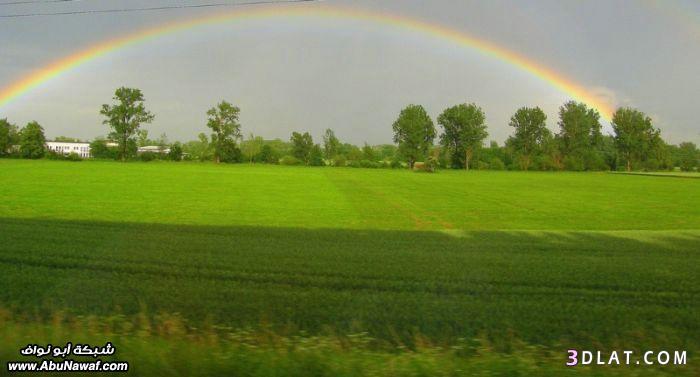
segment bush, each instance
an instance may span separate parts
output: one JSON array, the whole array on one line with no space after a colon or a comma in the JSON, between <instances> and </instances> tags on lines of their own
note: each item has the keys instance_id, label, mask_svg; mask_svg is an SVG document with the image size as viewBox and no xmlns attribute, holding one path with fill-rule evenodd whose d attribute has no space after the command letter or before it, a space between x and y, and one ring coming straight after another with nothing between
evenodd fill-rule
<instances>
[{"instance_id":1,"label":"bush","mask_svg":"<svg viewBox=\"0 0 700 377\"><path fill-rule=\"evenodd\" d=\"M279 164L279 155L276 150L273 149L271 145L265 144L262 148L260 153L257 157L257 160L269 164Z\"/></svg>"},{"instance_id":2,"label":"bush","mask_svg":"<svg viewBox=\"0 0 700 377\"><path fill-rule=\"evenodd\" d=\"M476 164L476 170L488 170L489 168L489 164L483 161L478 161Z\"/></svg>"},{"instance_id":3,"label":"bush","mask_svg":"<svg viewBox=\"0 0 700 377\"><path fill-rule=\"evenodd\" d=\"M170 148L170 150L167 156L169 160L174 161L181 161L183 158L183 153L182 146L179 142L175 142Z\"/></svg>"},{"instance_id":4,"label":"bush","mask_svg":"<svg viewBox=\"0 0 700 377\"><path fill-rule=\"evenodd\" d=\"M362 168L378 168L379 166L378 164L372 161L368 160L361 160L359 163Z\"/></svg>"},{"instance_id":5,"label":"bush","mask_svg":"<svg viewBox=\"0 0 700 377\"><path fill-rule=\"evenodd\" d=\"M80 155L74 152L72 152L67 155L66 155L62 153L50 150L47 150L47 151L44 157L47 159L52 160L78 161L82 161L83 159Z\"/></svg>"},{"instance_id":6,"label":"bush","mask_svg":"<svg viewBox=\"0 0 700 377\"><path fill-rule=\"evenodd\" d=\"M403 168L403 164L398 160L397 161L396 159L391 161L390 166L393 169L399 169Z\"/></svg>"},{"instance_id":7,"label":"bush","mask_svg":"<svg viewBox=\"0 0 700 377\"><path fill-rule=\"evenodd\" d=\"M531 167L531 170L551 171L560 170L560 168L551 156L545 155L541 155L534 158L533 163Z\"/></svg>"},{"instance_id":8,"label":"bush","mask_svg":"<svg viewBox=\"0 0 700 377\"><path fill-rule=\"evenodd\" d=\"M279 164L281 165L290 166L301 165L302 161L293 156L289 155L283 157L279 160Z\"/></svg>"},{"instance_id":9,"label":"bush","mask_svg":"<svg viewBox=\"0 0 700 377\"><path fill-rule=\"evenodd\" d=\"M333 161L333 166L340 167L346 167L347 163L345 156L339 155L340 156L336 156Z\"/></svg>"},{"instance_id":10,"label":"bush","mask_svg":"<svg viewBox=\"0 0 700 377\"><path fill-rule=\"evenodd\" d=\"M440 162L438 158L432 156L428 158L426 163L425 164L425 168L427 172L433 172L437 171L440 166Z\"/></svg>"},{"instance_id":11,"label":"bush","mask_svg":"<svg viewBox=\"0 0 700 377\"><path fill-rule=\"evenodd\" d=\"M661 164L658 159L651 158L646 161L642 164L643 168L643 170L648 171L656 171L660 170Z\"/></svg>"},{"instance_id":12,"label":"bush","mask_svg":"<svg viewBox=\"0 0 700 377\"><path fill-rule=\"evenodd\" d=\"M609 170L610 166L606 162L604 157L602 153L594 151L585 154L585 160L586 170L593 171L600 171Z\"/></svg>"},{"instance_id":13,"label":"bush","mask_svg":"<svg viewBox=\"0 0 700 377\"><path fill-rule=\"evenodd\" d=\"M65 160L70 161L79 162L77 161L82 161L83 159L79 154L75 152L71 152L71 153L66 156L65 155Z\"/></svg>"},{"instance_id":14,"label":"bush","mask_svg":"<svg viewBox=\"0 0 700 377\"><path fill-rule=\"evenodd\" d=\"M566 170L573 171L582 171L586 170L586 167L584 162L583 159L575 156L566 156L563 160L564 169Z\"/></svg>"},{"instance_id":15,"label":"bush","mask_svg":"<svg viewBox=\"0 0 700 377\"><path fill-rule=\"evenodd\" d=\"M45 155L45 158L49 160L62 160L64 159L64 155L61 153L55 152L57 151L48 150Z\"/></svg>"},{"instance_id":16,"label":"bush","mask_svg":"<svg viewBox=\"0 0 700 377\"><path fill-rule=\"evenodd\" d=\"M158 157L158 155L156 153L152 152L144 152L140 154L139 155L139 159L144 162L149 162L157 159Z\"/></svg>"},{"instance_id":17,"label":"bush","mask_svg":"<svg viewBox=\"0 0 700 377\"><path fill-rule=\"evenodd\" d=\"M503 161L499 158L498 157L494 157L490 160L489 165L489 169L494 170L503 170L505 169L505 165Z\"/></svg>"},{"instance_id":18,"label":"bush","mask_svg":"<svg viewBox=\"0 0 700 377\"><path fill-rule=\"evenodd\" d=\"M351 160L353 161L349 161L347 164L348 167L357 168L361 168L361 166L360 162L356 160Z\"/></svg>"},{"instance_id":19,"label":"bush","mask_svg":"<svg viewBox=\"0 0 700 377\"><path fill-rule=\"evenodd\" d=\"M221 151L220 161L226 163L238 163L242 162L242 153L234 141L226 141L221 147Z\"/></svg>"}]
</instances>

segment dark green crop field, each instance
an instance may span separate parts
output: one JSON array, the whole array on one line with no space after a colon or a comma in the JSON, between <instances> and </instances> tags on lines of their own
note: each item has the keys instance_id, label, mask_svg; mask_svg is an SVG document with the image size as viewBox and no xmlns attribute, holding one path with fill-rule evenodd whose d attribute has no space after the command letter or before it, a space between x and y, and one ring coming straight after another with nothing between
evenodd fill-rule
<instances>
[{"instance_id":1,"label":"dark green crop field","mask_svg":"<svg viewBox=\"0 0 700 377\"><path fill-rule=\"evenodd\" d=\"M689 350L691 364L697 365L700 331L700 179L594 173L441 172L430 174L388 170L251 166L218 166L199 164L18 161L0 160L0 306L21 322L47 319L57 312L72 316L123 314L127 318L161 313L178 314L190 328L212 323L234 329L266 329L282 335L341 336L365 332L379 347L416 346L417 339L446 348L468 339L487 339L500 352L509 352L514 340L560 352L563 361L566 348Z\"/></svg>"}]
</instances>

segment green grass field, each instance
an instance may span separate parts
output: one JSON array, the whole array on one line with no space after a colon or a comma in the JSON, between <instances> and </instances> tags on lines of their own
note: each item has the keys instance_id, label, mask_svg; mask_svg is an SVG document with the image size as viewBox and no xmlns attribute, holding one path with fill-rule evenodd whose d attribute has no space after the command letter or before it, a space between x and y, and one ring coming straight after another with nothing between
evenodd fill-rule
<instances>
[{"instance_id":1,"label":"green grass field","mask_svg":"<svg viewBox=\"0 0 700 377\"><path fill-rule=\"evenodd\" d=\"M692 369L670 373L696 372L700 337L700 180L600 173L440 172L432 174L390 170L158 163L69 162L0 160L0 305L9 312L5 324L40 323L59 312L72 316L95 315L102 318L118 313L130 318L161 313L178 314L189 329L211 324L293 337L299 335L337 337L366 332L377 350L415 348L425 343L447 348L474 337L489 342L497 352L512 353L516 341L559 352L563 363L568 348L607 349L688 349ZM443 359L427 360L428 365L440 364Z\"/></svg>"},{"instance_id":2,"label":"green grass field","mask_svg":"<svg viewBox=\"0 0 700 377\"><path fill-rule=\"evenodd\" d=\"M460 171L442 171L438 174L421 174L408 171L267 166L195 164L81 162L0 160L0 198L0 217L15 218L201 225L345 229L400 230L665 230L700 229L700 203L695 199L700 191L700 182L690 179L683 180L595 173L558 173L478 171L467 174Z\"/></svg>"}]
</instances>

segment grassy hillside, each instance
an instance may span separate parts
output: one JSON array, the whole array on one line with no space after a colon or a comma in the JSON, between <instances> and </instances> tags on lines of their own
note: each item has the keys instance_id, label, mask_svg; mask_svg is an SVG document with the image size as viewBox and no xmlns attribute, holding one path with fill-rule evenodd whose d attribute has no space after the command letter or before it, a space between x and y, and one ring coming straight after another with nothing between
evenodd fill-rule
<instances>
[{"instance_id":1,"label":"grassy hillside","mask_svg":"<svg viewBox=\"0 0 700 377\"><path fill-rule=\"evenodd\" d=\"M531 366L544 359L553 366L564 359L566 348L689 350L691 362L700 348L700 204L700 180L592 173L443 172L428 174L405 171L255 166L216 166L199 164L20 161L0 160L0 305L11 315L0 315L0 324L31 334L59 311L70 317L95 314L103 318L119 313L128 318L176 313L188 330L215 324L234 329L250 328L290 339L302 334L338 339L363 332L373 339L370 353L356 349L312 355L312 361L366 355L367 368L403 362L395 347L420 348L424 343L449 348L479 338L498 352L522 352L517 342L547 347L548 357L532 350L509 360ZM486 359L509 376L508 361L478 358L468 362L457 354L417 353L404 375L448 375L452 366L464 371ZM249 360L307 360L266 346L266 352ZM168 340L169 335L134 346L132 337L124 335L122 346L147 348ZM21 337L6 337L5 348L16 349ZM327 372L343 363L319 367ZM59 336L49 332L44 339Z\"/></svg>"}]
</instances>

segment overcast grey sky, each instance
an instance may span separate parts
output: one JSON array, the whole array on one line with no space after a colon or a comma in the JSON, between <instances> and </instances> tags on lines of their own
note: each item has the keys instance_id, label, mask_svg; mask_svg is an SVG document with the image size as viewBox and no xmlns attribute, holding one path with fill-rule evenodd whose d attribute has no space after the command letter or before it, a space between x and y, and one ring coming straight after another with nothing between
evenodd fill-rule
<instances>
[{"instance_id":1,"label":"overcast grey sky","mask_svg":"<svg viewBox=\"0 0 700 377\"><path fill-rule=\"evenodd\" d=\"M157 119L147 127L152 137L165 132L173 140L190 140L206 129L205 110L223 98L241 107L243 132L287 140L292 130L310 131L318 142L324 128L333 128L345 142L391 143L391 125L401 108L410 103L423 104L434 118L448 105L473 101L485 109L491 139L501 142L510 134L508 119L518 107L539 105L548 113L548 126L555 131L557 107L570 97L546 82L510 64L434 36L367 21L289 17L207 25L139 43L105 55L49 81L0 108L0 117L21 125L33 119L41 122L50 138L61 135L90 139L108 132L99 115L100 104L110 102L116 86L140 87ZM695 114L700 104L700 2L691 0L587 1L511 1L387 0L362 1L325 0L322 5L333 4L406 16L458 30L516 52L608 98L613 104L637 107L651 116L667 140L675 143L686 140L700 143L700 125ZM146 28L232 9L213 8L133 13L20 18L0 18L0 87L4 87L55 60L80 51L96 43ZM0 15L41 12L207 3L203 0L86 0L0 6Z\"/></svg>"}]
</instances>

